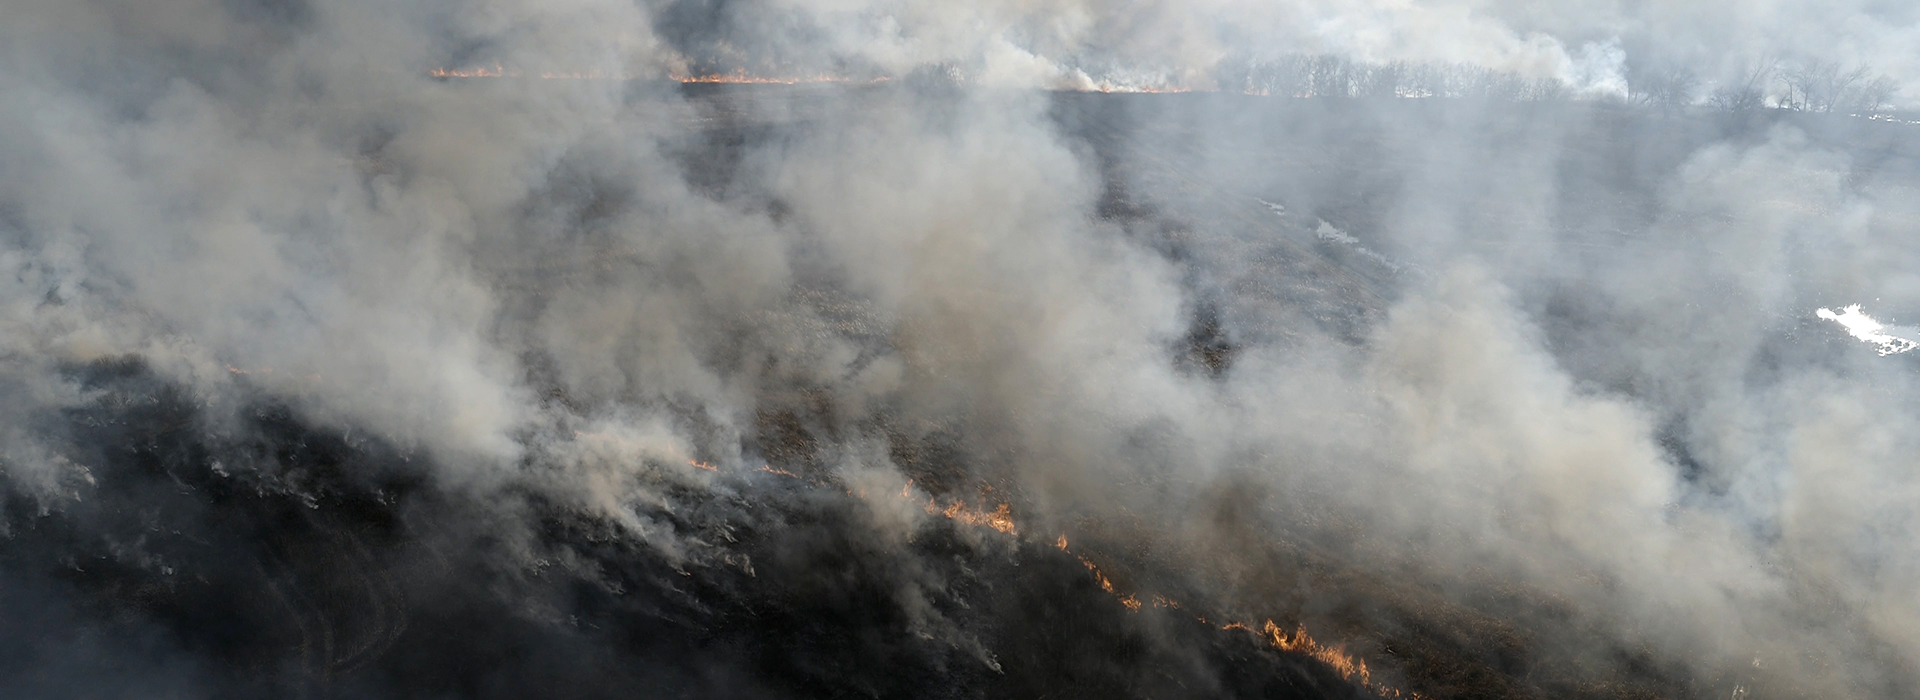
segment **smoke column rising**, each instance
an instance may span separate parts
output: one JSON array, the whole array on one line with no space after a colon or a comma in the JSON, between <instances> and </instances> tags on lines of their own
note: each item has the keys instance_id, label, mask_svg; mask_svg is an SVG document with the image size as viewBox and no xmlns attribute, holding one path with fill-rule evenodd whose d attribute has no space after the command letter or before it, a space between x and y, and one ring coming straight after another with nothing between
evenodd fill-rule
<instances>
[{"instance_id":1,"label":"smoke column rising","mask_svg":"<svg viewBox=\"0 0 1920 700\"><path fill-rule=\"evenodd\" d=\"M213 0L26 2L11 10L0 40L0 474L0 625L0 687L19 697L1015 696L1886 697L1914 693L1920 639L1910 453L1920 414L1910 356L1879 356L1815 312L1861 302L1886 316L1920 305L1916 141L1911 125L1812 110L1737 108L1731 96L1764 64L1766 105L1810 104L1815 67L1869 65L1898 106L1920 91L1912 13L1872 3L1712 8L1573 5L1550 16L1497 3L408 2ZM1238 94L1269 68L1409 70L1529 81L1529 101L1380 92ZM1652 65L1687 69L1700 83L1664 110L1636 100L1630 81ZM683 86L675 76L826 77L794 86ZM497 78L433 76L480 65Z\"/></svg>"}]
</instances>

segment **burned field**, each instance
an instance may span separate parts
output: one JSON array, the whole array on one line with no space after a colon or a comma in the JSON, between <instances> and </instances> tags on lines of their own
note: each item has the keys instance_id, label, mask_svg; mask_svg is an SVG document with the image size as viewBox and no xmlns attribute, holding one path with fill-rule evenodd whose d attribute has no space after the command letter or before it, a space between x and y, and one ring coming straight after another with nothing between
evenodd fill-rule
<instances>
[{"instance_id":1,"label":"burned field","mask_svg":"<svg viewBox=\"0 0 1920 700\"><path fill-rule=\"evenodd\" d=\"M85 505L49 513L18 493L9 497L5 558L9 641L6 688L24 696L136 694L149 697L524 697L557 693L569 697L1189 697L1376 697L1308 650L1276 650L1262 629L1225 629L1160 597L1118 592L1090 559L954 506L924 508L945 515L900 548L870 541L872 514L818 469L809 436L793 414L769 416L762 429L781 440L762 469L713 477L723 495L687 492L649 516L720 553L703 562L674 561L607 522L581 516L527 489L474 494L435 480L426 459L367 438L305 424L270 403L250 408L238 424L221 426L135 361L75 368L97 400L45 427L70 436L74 461L88 465ZM900 587L927 583L942 629L901 611ZM952 463L910 461L926 482L959 481Z\"/></svg>"},{"instance_id":2,"label":"burned field","mask_svg":"<svg viewBox=\"0 0 1920 700\"><path fill-rule=\"evenodd\" d=\"M486 474L449 467L443 453L301 400L302 387L351 379L225 363L215 393L137 353L57 362L63 402L13 401L10 418L58 468L7 484L0 554L0 693L12 697L1690 698L1800 696L1822 685L1689 660L1543 578L1450 570L1446 544L1418 545L1348 499L1413 502L1388 478L1343 491L1346 478L1292 475L1295 465L1346 458L1310 444L1214 453L1207 470L1186 466L1208 425L1147 420L1118 429L1117 468L1097 469L1071 451L1074 423L1036 430L1059 405L996 400L1047 377L995 381L1012 354L1053 352L1057 342L997 332L958 308L989 292L929 293L926 308L886 302L889 282L850 282L847 252L819 253L833 222L834 191L806 209L807 178L778 165L887 135L892 115L938 124L962 98L937 81L899 85L644 87L622 109L655 115L658 162L624 165L618 138L567 152L508 217L514 235L476 244L467 260L496 305L491 329L540 418L513 428L514 459ZM1508 280L1548 349L1578 380L1655 406L1665 462L1684 466L1683 489L1726 494L1687 430L1692 410L1649 375L1591 351L1637 318L1589 287L1589 273L1627 256L1694 245L1667 235L1661 209L1691 154L1716 142L1760 144L1785 129L1850 159L1841 177L1862 187L1911 187L1920 162L1904 126L1787 115L1766 123L1584 103L1505 105L1443 100L1291 100L1217 94L1117 95L1066 92L1039 97L1046 130L1088 169L1087 209L1065 217L1095 233L1097 254L1146 256L1180 294L1179 323L1150 353L1168 377L1217 393L1291 353L1337 357L1374 353L1398 303L1442 277L1434 247L1524 263L1552 246L1562 263ZM735 423L698 393L634 389L661 360L642 357L610 388L558 348L549 317L607 318L597 298L649 299L694 286L705 296L661 316L710 318L678 340L715 377L752 377L726 394ZM732 266L745 252L693 243L660 255L621 231L663 211L643 193L665 181L704 205L791 233L784 281L758 296L708 288L703 265ZM1853 349L1806 322L1774 324L1745 381L1757 383ZM403 147L375 139L354 166L372 191L409 167ZM1444 214L1458 239L1441 242L1389 235L1407 220ZM656 340L645 320L628 336L583 350L618 355ZM670 449L630 451L650 425L686 438ZM1884 639L1856 660L1866 668L1904 668ZM852 391L898 359L901 389ZM1907 676L1890 672L1865 686L1899 695ZM10 397L47 389L10 374ZM1605 565L1581 575L1619 591Z\"/></svg>"}]
</instances>

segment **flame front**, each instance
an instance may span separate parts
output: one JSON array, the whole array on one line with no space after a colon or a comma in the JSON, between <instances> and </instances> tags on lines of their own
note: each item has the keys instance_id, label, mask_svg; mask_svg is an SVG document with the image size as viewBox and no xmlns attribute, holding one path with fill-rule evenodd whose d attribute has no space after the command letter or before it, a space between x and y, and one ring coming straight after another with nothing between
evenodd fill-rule
<instances>
[{"instance_id":1,"label":"flame front","mask_svg":"<svg viewBox=\"0 0 1920 700\"><path fill-rule=\"evenodd\" d=\"M929 499L925 507L927 513L941 515L953 521L972 526L983 526L1010 535L1017 534L1016 525L1011 516L1010 505L1003 503L991 512L969 509L963 501L957 500L940 510L935 500Z\"/></svg>"},{"instance_id":2,"label":"flame front","mask_svg":"<svg viewBox=\"0 0 1920 700\"><path fill-rule=\"evenodd\" d=\"M1266 620L1263 627L1263 634L1273 646L1281 650L1306 654L1330 666L1345 679L1365 687L1373 688L1366 663L1347 654L1341 648L1327 646L1317 642L1301 625L1290 635L1271 620Z\"/></svg>"},{"instance_id":3,"label":"flame front","mask_svg":"<svg viewBox=\"0 0 1920 700\"><path fill-rule=\"evenodd\" d=\"M1144 603L1136 593L1121 591L1093 560L1084 555L1074 554L1100 588L1130 613L1137 613L1145 607L1184 611L1199 622L1226 631L1236 630L1255 635L1277 650L1306 655L1324 664L1346 680L1380 697L1408 700L1426 700L1420 693L1402 690L1376 683L1365 661L1347 653L1342 646L1324 644L1310 635L1303 625L1298 625L1290 633L1269 618L1257 628L1249 623L1231 621L1216 625L1205 616L1188 610L1177 600L1161 595L1152 595ZM1017 535L1018 530L1008 503L1000 503L990 511L970 507L962 500L955 500L941 508L937 498L929 497L922 508L927 514L941 516L960 524L991 529L1007 535ZM764 464L759 471L798 479L798 474ZM1068 536L1062 532L1053 542L1054 548L1071 554ZM912 479L902 486L899 496L904 499L914 500ZM713 465L689 459L690 465L702 470L717 470Z\"/></svg>"},{"instance_id":4,"label":"flame front","mask_svg":"<svg viewBox=\"0 0 1920 700\"><path fill-rule=\"evenodd\" d=\"M1326 665L1347 681L1355 684L1379 697L1401 700L1427 700L1422 694L1391 687L1374 681L1366 662L1348 653L1340 646L1324 644L1314 639L1301 624L1289 633L1269 618L1258 629L1247 623L1232 621L1216 626L1223 631L1237 630L1256 635L1278 650L1306 655ZM1119 592L1112 581L1087 556L1075 555L1100 587L1130 612L1138 612L1144 606L1136 594ZM1161 595L1152 595L1151 606L1157 609L1186 610L1178 601ZM1189 612L1199 623L1213 625L1206 616ZM1067 539L1063 533L1056 544L1062 551L1066 550Z\"/></svg>"}]
</instances>

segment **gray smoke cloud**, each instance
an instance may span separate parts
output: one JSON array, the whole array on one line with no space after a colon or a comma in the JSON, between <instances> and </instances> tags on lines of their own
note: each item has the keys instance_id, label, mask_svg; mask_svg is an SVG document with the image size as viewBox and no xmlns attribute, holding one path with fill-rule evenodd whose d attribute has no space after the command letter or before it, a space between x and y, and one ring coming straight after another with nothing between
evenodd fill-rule
<instances>
[{"instance_id":1,"label":"gray smoke cloud","mask_svg":"<svg viewBox=\"0 0 1920 700\"><path fill-rule=\"evenodd\" d=\"M105 496L90 444L61 421L115 398L84 369L133 359L207 416L192 429L239 441L262 404L429 466L435 487L490 502L485 530L529 579L549 565L615 577L543 547L521 493L606 526L588 539L636 542L675 570L728 568L780 587L733 543L732 530L788 526L770 507L846 492L862 513L847 529L909 627L997 670L1003 655L957 611L964 576L903 553L939 519L925 502L1009 503L1022 535L1133 542L1140 579L1184 588L1247 618L1284 615L1344 634L1358 654L1407 610L1456 610L1523 630L1538 657L1601 680L1653 658L1674 686L1705 697L1872 697L1911 692L1920 651L1910 456L1920 417L1910 357L1880 357L1813 315L1854 302L1891 315L1920 306L1914 135L1909 126L1826 115L1659 114L1622 105L1634 64L1684 66L1720 86L1762 63L1872 67L1909 103L1920 90L1920 15L1886 3L1733 5L1386 3L471 2L24 2L0 28L0 337L0 459L20 522L88 510ZM1244 97L1226 76L1248 64L1307 56L1474 67L1565 83L1567 100L1302 100ZM693 96L665 77L738 73L787 78L828 74L851 82ZM1129 102L1117 118L1043 89L1221 88L1185 102ZM309 493L271 457L207 468L254 472L289 493ZM1278 550L1323 563L1324 580L1279 575ZM206 682L181 663L141 673L172 686ZM500 78L444 79L431 69L499 66ZM157 572L167 558L126 543L123 560ZM0 603L25 610L57 596L31 586ZM1220 357L1182 358L1203 325Z\"/></svg>"}]
</instances>

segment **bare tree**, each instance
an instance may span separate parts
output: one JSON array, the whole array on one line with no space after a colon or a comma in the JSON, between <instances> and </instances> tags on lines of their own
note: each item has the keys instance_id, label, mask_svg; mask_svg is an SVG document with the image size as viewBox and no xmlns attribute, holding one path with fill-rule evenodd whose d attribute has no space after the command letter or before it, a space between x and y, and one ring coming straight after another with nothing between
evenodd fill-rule
<instances>
[{"instance_id":1,"label":"bare tree","mask_svg":"<svg viewBox=\"0 0 1920 700\"><path fill-rule=\"evenodd\" d=\"M1838 111L1854 113L1872 113L1885 106L1897 88L1892 80L1883 76L1875 76L1869 66L1862 64L1844 70L1836 63L1817 60L1787 68L1780 73L1788 92L1782 98L1782 106L1805 111L1827 113Z\"/></svg>"},{"instance_id":2,"label":"bare tree","mask_svg":"<svg viewBox=\"0 0 1920 700\"><path fill-rule=\"evenodd\" d=\"M1354 74L1353 65L1345 58L1333 55L1321 55L1309 60L1309 95L1317 97L1351 97L1354 92Z\"/></svg>"},{"instance_id":3,"label":"bare tree","mask_svg":"<svg viewBox=\"0 0 1920 700\"><path fill-rule=\"evenodd\" d=\"M1655 97L1656 104L1667 110L1678 109L1693 103L1695 93L1699 85L1699 77L1690 67L1676 66L1669 69L1657 85Z\"/></svg>"},{"instance_id":4,"label":"bare tree","mask_svg":"<svg viewBox=\"0 0 1920 700\"><path fill-rule=\"evenodd\" d=\"M1443 97L1446 92L1446 71L1443 65L1430 62L1423 62L1412 67L1405 79L1405 95L1411 97Z\"/></svg>"},{"instance_id":5,"label":"bare tree","mask_svg":"<svg viewBox=\"0 0 1920 700\"><path fill-rule=\"evenodd\" d=\"M1865 80L1852 86L1841 98L1838 108L1854 114L1870 115L1888 107L1899 85L1891 77L1879 76L1869 80Z\"/></svg>"},{"instance_id":6,"label":"bare tree","mask_svg":"<svg viewBox=\"0 0 1920 700\"><path fill-rule=\"evenodd\" d=\"M1364 71L1365 78L1360 93L1365 96L1380 98L1388 98L1400 96L1405 80L1412 72L1410 65L1402 61L1395 61L1389 63L1371 66Z\"/></svg>"},{"instance_id":7,"label":"bare tree","mask_svg":"<svg viewBox=\"0 0 1920 700\"><path fill-rule=\"evenodd\" d=\"M1501 101L1518 101L1524 99L1528 96L1528 80L1516 74L1500 71L1488 70L1487 96L1491 99Z\"/></svg>"},{"instance_id":8,"label":"bare tree","mask_svg":"<svg viewBox=\"0 0 1920 700\"><path fill-rule=\"evenodd\" d=\"M1831 63L1814 60L1808 62L1784 66L1780 72L1780 77L1786 88L1785 94L1781 99L1781 106L1788 109L1808 110L1818 94L1824 92L1824 85L1831 82L1837 71L1837 66Z\"/></svg>"},{"instance_id":9,"label":"bare tree","mask_svg":"<svg viewBox=\"0 0 1920 700\"><path fill-rule=\"evenodd\" d=\"M1544 102L1566 100L1569 95L1568 85L1555 77L1544 77L1529 82L1526 89L1527 99Z\"/></svg>"},{"instance_id":10,"label":"bare tree","mask_svg":"<svg viewBox=\"0 0 1920 700\"><path fill-rule=\"evenodd\" d=\"M1489 96L1492 92L1491 87L1495 75L1492 70L1468 64L1454 63L1446 65L1444 82L1445 88L1443 94L1448 97L1461 98L1477 98Z\"/></svg>"},{"instance_id":11,"label":"bare tree","mask_svg":"<svg viewBox=\"0 0 1920 700\"><path fill-rule=\"evenodd\" d=\"M1507 101L1547 101L1568 99L1570 87L1555 77L1530 79L1516 73L1495 70L1469 64L1397 61L1380 64L1360 62L1334 55L1293 55L1263 60L1243 59L1224 62L1217 75L1222 85L1238 85L1246 94L1297 97L1326 97L1419 98L1434 97L1469 98Z\"/></svg>"},{"instance_id":12,"label":"bare tree","mask_svg":"<svg viewBox=\"0 0 1920 700\"><path fill-rule=\"evenodd\" d=\"M1848 101L1850 94L1856 86L1865 82L1870 72L1867 66L1860 65L1843 72L1838 63L1814 60L1803 64L1792 66L1782 71L1782 78L1787 87L1784 105L1789 108L1815 112L1831 112L1838 106Z\"/></svg>"},{"instance_id":13,"label":"bare tree","mask_svg":"<svg viewBox=\"0 0 1920 700\"><path fill-rule=\"evenodd\" d=\"M1639 59L1630 59L1624 67L1627 86L1627 103L1632 104L1654 104L1654 97L1658 91L1658 85L1665 68Z\"/></svg>"},{"instance_id":14,"label":"bare tree","mask_svg":"<svg viewBox=\"0 0 1920 700\"><path fill-rule=\"evenodd\" d=\"M1242 82L1242 90L1248 94L1293 97L1302 95L1306 88L1306 59L1298 55L1286 55L1274 60L1249 60Z\"/></svg>"},{"instance_id":15,"label":"bare tree","mask_svg":"<svg viewBox=\"0 0 1920 700\"><path fill-rule=\"evenodd\" d=\"M1709 99L1709 103L1722 111L1735 112L1745 112L1756 111L1766 106L1767 86L1777 72L1779 59L1770 54L1764 54L1760 59L1744 68L1735 80L1716 89Z\"/></svg>"},{"instance_id":16,"label":"bare tree","mask_svg":"<svg viewBox=\"0 0 1920 700\"><path fill-rule=\"evenodd\" d=\"M1699 84L1698 76L1690 67L1679 65L1649 66L1643 64L1638 66L1630 66L1628 72L1628 103L1656 106L1666 110L1678 109L1692 103Z\"/></svg>"},{"instance_id":17,"label":"bare tree","mask_svg":"<svg viewBox=\"0 0 1920 700\"><path fill-rule=\"evenodd\" d=\"M1824 93L1818 111L1831 112L1847 103L1858 88L1869 81L1870 68L1862 63L1846 73L1837 73L1832 81L1824 86Z\"/></svg>"}]
</instances>

